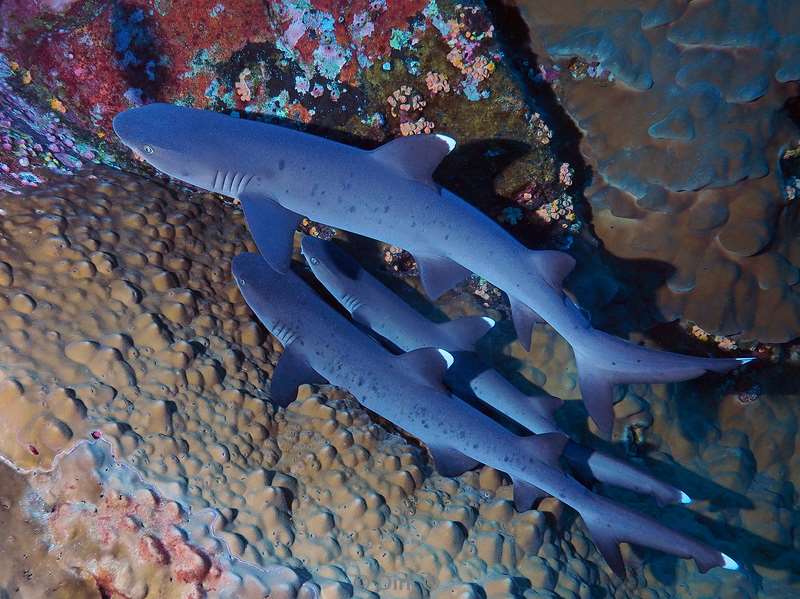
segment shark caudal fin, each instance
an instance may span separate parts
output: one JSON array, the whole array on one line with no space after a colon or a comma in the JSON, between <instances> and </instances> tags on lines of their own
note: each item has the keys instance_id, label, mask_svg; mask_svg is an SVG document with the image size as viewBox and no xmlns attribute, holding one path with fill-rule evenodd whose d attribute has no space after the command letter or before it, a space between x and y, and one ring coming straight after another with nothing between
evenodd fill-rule
<instances>
[{"instance_id":1,"label":"shark caudal fin","mask_svg":"<svg viewBox=\"0 0 800 599\"><path fill-rule=\"evenodd\" d=\"M457 344L452 350L470 351L474 351L476 342L489 332L496 322L489 317L477 316L468 316L437 324L438 329L444 333Z\"/></svg>"},{"instance_id":2,"label":"shark caudal fin","mask_svg":"<svg viewBox=\"0 0 800 599\"><path fill-rule=\"evenodd\" d=\"M653 518L626 508L594 494L587 504L578 510L594 543L615 574L622 578L626 575L625 565L620 550L619 543L624 542L660 551L686 559L694 559L700 572L704 572L714 567L723 567L727 569L738 569L738 564L725 554L678 531L671 529Z\"/></svg>"}]
</instances>

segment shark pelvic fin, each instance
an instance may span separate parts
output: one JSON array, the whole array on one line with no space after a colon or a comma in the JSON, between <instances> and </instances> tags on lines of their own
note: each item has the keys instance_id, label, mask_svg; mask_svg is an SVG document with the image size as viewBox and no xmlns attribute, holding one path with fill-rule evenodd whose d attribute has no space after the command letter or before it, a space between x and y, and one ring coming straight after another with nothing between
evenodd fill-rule
<instances>
[{"instance_id":1,"label":"shark pelvic fin","mask_svg":"<svg viewBox=\"0 0 800 599\"><path fill-rule=\"evenodd\" d=\"M396 138L384 144L371 152L372 157L385 166L395 171L403 177L420 182L438 190L438 186L433 181L432 174L446 155L455 147L456 143L452 138L439 134L418 135Z\"/></svg>"},{"instance_id":2,"label":"shark pelvic fin","mask_svg":"<svg viewBox=\"0 0 800 599\"><path fill-rule=\"evenodd\" d=\"M554 288L560 290L563 284L563 280L571 273L575 266L576 262L572 256L562 251L550 250L533 250L529 252L530 258L540 275Z\"/></svg>"},{"instance_id":3,"label":"shark pelvic fin","mask_svg":"<svg viewBox=\"0 0 800 599\"><path fill-rule=\"evenodd\" d=\"M546 492L531 484L516 478L513 481L513 498L516 510L520 513L531 509L536 501L547 496Z\"/></svg>"},{"instance_id":4,"label":"shark pelvic fin","mask_svg":"<svg viewBox=\"0 0 800 599\"><path fill-rule=\"evenodd\" d=\"M270 385L270 396L273 402L283 407L287 406L296 399L298 386L302 384L324 384L328 382L312 368L308 364L304 358L289 345L284 351L272 374Z\"/></svg>"},{"instance_id":5,"label":"shark pelvic fin","mask_svg":"<svg viewBox=\"0 0 800 599\"><path fill-rule=\"evenodd\" d=\"M438 473L443 476L452 477L458 476L469 470L473 469L481 463L452 448L441 445L433 445L427 444L428 448L433 458L435 467Z\"/></svg>"},{"instance_id":6,"label":"shark pelvic fin","mask_svg":"<svg viewBox=\"0 0 800 599\"><path fill-rule=\"evenodd\" d=\"M613 572L619 577L623 579L626 577L626 570L624 561L619 546L619 540L611 533L612 525L608 522L603 522L599 517L587 518L585 514L581 513L585 525L593 542L606 561Z\"/></svg>"},{"instance_id":7,"label":"shark pelvic fin","mask_svg":"<svg viewBox=\"0 0 800 599\"><path fill-rule=\"evenodd\" d=\"M270 266L278 272L285 273L289 270L293 249L293 239L295 231L302 217L284 208L275 201L265 197L248 195L246 191L239 198L249 230L259 251Z\"/></svg>"},{"instance_id":8,"label":"shark pelvic fin","mask_svg":"<svg viewBox=\"0 0 800 599\"><path fill-rule=\"evenodd\" d=\"M478 340L488 333L495 323L491 318L478 316L468 316L438 324L438 328L462 347L458 348L469 351L474 351L474 346Z\"/></svg>"},{"instance_id":9,"label":"shark pelvic fin","mask_svg":"<svg viewBox=\"0 0 800 599\"><path fill-rule=\"evenodd\" d=\"M472 272L450 259L442 256L428 256L421 254L414 254L419 270L422 284L426 294L431 299L436 300L444 293L468 278Z\"/></svg>"},{"instance_id":10,"label":"shark pelvic fin","mask_svg":"<svg viewBox=\"0 0 800 599\"><path fill-rule=\"evenodd\" d=\"M579 385L584 404L590 416L597 426L603 438L610 439L613 431L614 422L613 401L614 397L612 382L600 372L585 364L580 358L576 356L579 376Z\"/></svg>"},{"instance_id":11,"label":"shark pelvic fin","mask_svg":"<svg viewBox=\"0 0 800 599\"><path fill-rule=\"evenodd\" d=\"M511 314L518 340L526 351L530 351L534 324L541 324L545 322L536 312L524 303L509 295L508 297L511 309Z\"/></svg>"},{"instance_id":12,"label":"shark pelvic fin","mask_svg":"<svg viewBox=\"0 0 800 599\"><path fill-rule=\"evenodd\" d=\"M421 383L441 391L447 391L443 381L445 373L451 363L447 356L453 357L448 353L435 348L421 348L400 355L395 358L402 361L402 366L407 374L415 378Z\"/></svg>"}]
</instances>

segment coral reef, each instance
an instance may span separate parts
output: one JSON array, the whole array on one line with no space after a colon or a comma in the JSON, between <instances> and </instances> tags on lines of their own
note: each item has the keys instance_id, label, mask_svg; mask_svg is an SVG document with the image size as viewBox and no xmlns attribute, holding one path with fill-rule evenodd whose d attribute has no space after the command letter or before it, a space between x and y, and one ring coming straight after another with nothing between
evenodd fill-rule
<instances>
[{"instance_id":1,"label":"coral reef","mask_svg":"<svg viewBox=\"0 0 800 599\"><path fill-rule=\"evenodd\" d=\"M796 209L784 190L780 163L785 147L796 140L797 130L784 109L787 100L798 94L798 46L796 34L800 19L797 3L763 0L755 2L712 0L637 3L620 1L554 3L532 0L518 3L531 31L532 42L536 51L562 67L558 78L548 63L544 68L564 105L584 135L582 149L598 173L587 195L592 203L594 229L609 251L624 258L658 260L674 269L656 297L664 318L683 317L718 335L737 335L766 342L784 342L800 334L800 298L797 293L799 244L793 233Z\"/></svg>"},{"instance_id":2,"label":"coral reef","mask_svg":"<svg viewBox=\"0 0 800 599\"><path fill-rule=\"evenodd\" d=\"M458 592L508 596L523 577L547 589L568 589L588 597L592 588L617 586L578 527L556 529L548 515L564 511L556 501L547 501L535 511L517 515L512 508L511 487L498 472L486 468L453 480L431 475L428 457L417 447L372 422L365 410L341 391L304 389L288 411L273 408L268 400L269 376L278 357L277 344L252 317L229 276L231 256L252 248L241 214L207 195L178 196L154 183L96 166L79 181L68 178L25 196L0 196L7 245L0 246L5 271L1 335L7 348L2 355L2 411L26 409L49 427L25 426L30 417L4 419L2 455L33 473L56 469L39 487L44 503L63 505L47 517L56 543L74 534L86 539L86 552L66 561L106 585L132 593L140 575L155 587L172 571L129 550L149 533L166 544L170 525L193 528L183 517L213 507L220 517L206 524L234 556L262 569L281 565L312 578L326 596L443 596ZM131 530L119 531L119 546L105 547L102 534L146 498L153 505ZM90 443L97 438L109 443L120 466ZM78 488L64 487L76 467L87 474ZM76 516L81 500L99 510L90 518ZM98 484L112 492L108 503L98 496ZM186 541L215 555L202 540ZM105 483L106 467L118 472ZM132 466L143 481L134 483ZM43 449L34 456L28 445Z\"/></svg>"}]
</instances>

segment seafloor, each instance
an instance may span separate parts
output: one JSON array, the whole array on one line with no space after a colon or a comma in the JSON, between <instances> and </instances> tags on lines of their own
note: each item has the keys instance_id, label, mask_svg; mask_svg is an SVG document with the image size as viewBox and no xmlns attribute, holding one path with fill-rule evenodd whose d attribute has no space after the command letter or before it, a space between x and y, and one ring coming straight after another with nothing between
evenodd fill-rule
<instances>
[{"instance_id":1,"label":"seafloor","mask_svg":"<svg viewBox=\"0 0 800 599\"><path fill-rule=\"evenodd\" d=\"M798 198L800 186L797 80L800 76L800 4L776 0L449 2L402 1L4 0L0 10L0 598L337 597L425 598L578 597L800 597L800 350ZM434 320L486 313L500 322L479 346L482 355L523 389L541 388L566 400L557 421L575 440L618 455L687 491L692 505L661 507L632 494L599 487L599 491L732 555L743 568L700 573L693 562L623 546L629 576L623 581L610 572L575 513L552 497L525 513L515 511L508 477L486 466L453 479L435 474L425 446L359 406L344 389L304 386L287 410L269 403L269 380L283 348L254 318L230 276L230 259L255 247L235 204L159 176L116 143L109 121L121 109L155 100L294 122L295 126L369 148L398 135L445 131L460 143L436 173L437 180L481 208L531 247L567 249L580 264L566 285L591 313L594 325L654 347L698 355L757 355L758 363L737 374L668 385L628 385L618 390L613 441L599 440L580 401L571 349L549 326L537 327L530 354L515 343L503 295L478 277L432 304L421 298L412 255L306 221L304 232L344 240L370 270Z\"/></svg>"}]
</instances>

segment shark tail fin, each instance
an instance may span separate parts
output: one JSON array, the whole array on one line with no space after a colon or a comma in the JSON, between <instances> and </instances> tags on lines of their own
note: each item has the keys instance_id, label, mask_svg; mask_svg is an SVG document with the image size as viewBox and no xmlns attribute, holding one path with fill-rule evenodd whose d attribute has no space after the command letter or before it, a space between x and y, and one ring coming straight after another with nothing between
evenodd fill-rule
<instances>
[{"instance_id":1,"label":"shark tail fin","mask_svg":"<svg viewBox=\"0 0 800 599\"><path fill-rule=\"evenodd\" d=\"M625 567L618 543L624 542L661 551L684 559L694 559L700 572L704 572L714 567L723 567L727 569L736 569L739 565L723 553L680 532L671 529L653 518L618 505L600 496L594 496L592 501L586 507L578 510L590 535L596 546L613 571L621 578L625 578Z\"/></svg>"},{"instance_id":2,"label":"shark tail fin","mask_svg":"<svg viewBox=\"0 0 800 599\"><path fill-rule=\"evenodd\" d=\"M605 374L589 365L576 354L576 360L579 377L579 385L584 404L590 416L597 426L602 437L606 439L610 439L613 431L614 421L613 401L614 397L612 380Z\"/></svg>"},{"instance_id":3,"label":"shark tail fin","mask_svg":"<svg viewBox=\"0 0 800 599\"><path fill-rule=\"evenodd\" d=\"M474 351L474 347L478 340L482 338L494 326L495 321L489 317L475 316L470 316L453 320L438 324L437 327L451 338L457 345L459 349L466 351Z\"/></svg>"}]
</instances>

